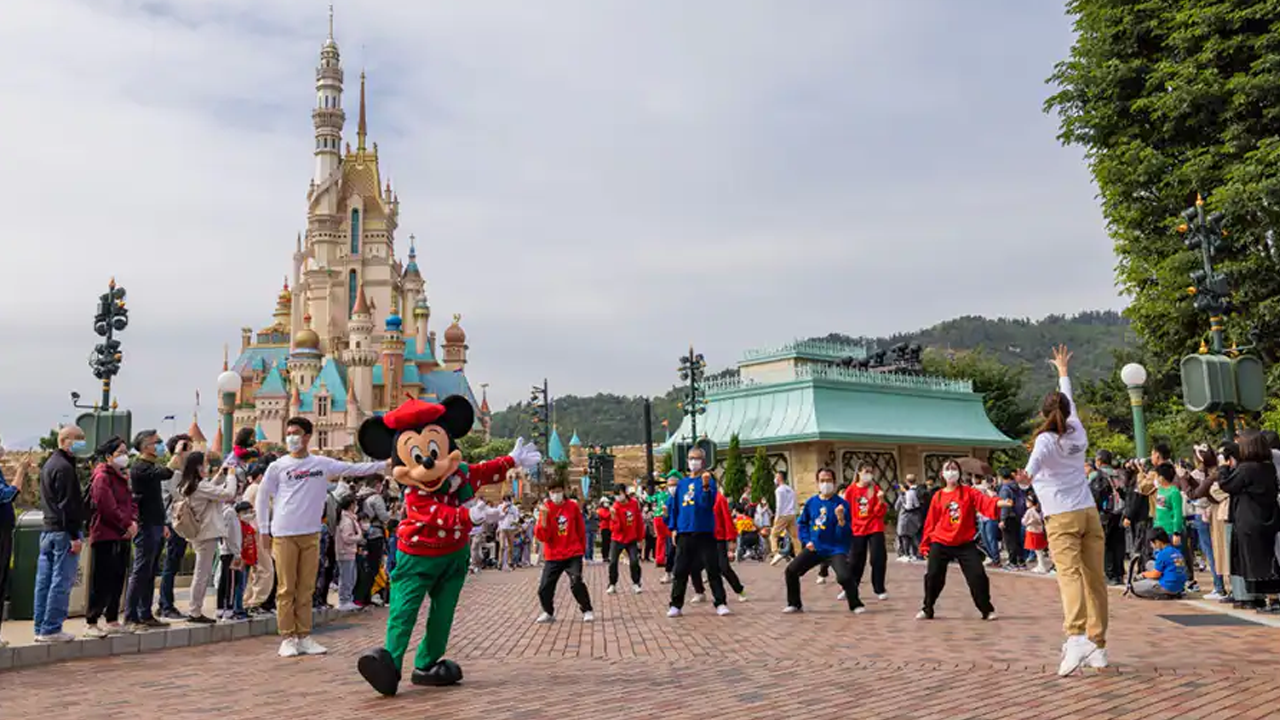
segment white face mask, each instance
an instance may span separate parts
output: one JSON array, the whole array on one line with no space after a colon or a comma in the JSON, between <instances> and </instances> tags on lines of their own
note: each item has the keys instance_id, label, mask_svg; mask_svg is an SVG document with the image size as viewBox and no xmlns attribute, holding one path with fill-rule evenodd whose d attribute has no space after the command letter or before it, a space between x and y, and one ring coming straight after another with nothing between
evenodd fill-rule
<instances>
[{"instance_id":1,"label":"white face mask","mask_svg":"<svg viewBox=\"0 0 1280 720\"><path fill-rule=\"evenodd\" d=\"M819 484L819 492L824 496L829 496L833 494L835 490L834 482L823 482Z\"/></svg>"},{"instance_id":2,"label":"white face mask","mask_svg":"<svg viewBox=\"0 0 1280 720\"><path fill-rule=\"evenodd\" d=\"M615 497L617 502L624 502L626 498L625 494L617 494Z\"/></svg>"},{"instance_id":3,"label":"white face mask","mask_svg":"<svg viewBox=\"0 0 1280 720\"><path fill-rule=\"evenodd\" d=\"M960 477L960 472L953 469L943 471L943 477L945 481L951 484L957 483Z\"/></svg>"},{"instance_id":4,"label":"white face mask","mask_svg":"<svg viewBox=\"0 0 1280 720\"><path fill-rule=\"evenodd\" d=\"M303 446L302 436L296 435L287 435L285 438L285 443L289 452L298 452Z\"/></svg>"},{"instance_id":5,"label":"white face mask","mask_svg":"<svg viewBox=\"0 0 1280 720\"><path fill-rule=\"evenodd\" d=\"M564 498L564 494L560 492L551 492L550 495L550 501L554 504L559 504L563 502Z\"/></svg>"},{"instance_id":6,"label":"white face mask","mask_svg":"<svg viewBox=\"0 0 1280 720\"><path fill-rule=\"evenodd\" d=\"M124 469L128 465L129 459L127 455L120 455L112 458L112 462L114 466L120 469Z\"/></svg>"},{"instance_id":7,"label":"white face mask","mask_svg":"<svg viewBox=\"0 0 1280 720\"><path fill-rule=\"evenodd\" d=\"M860 474L860 478L863 483L870 483L874 478L874 473L865 471Z\"/></svg>"},{"instance_id":8,"label":"white face mask","mask_svg":"<svg viewBox=\"0 0 1280 720\"><path fill-rule=\"evenodd\" d=\"M700 472L703 468L703 461L700 459L690 459L688 463L691 473L695 473Z\"/></svg>"}]
</instances>

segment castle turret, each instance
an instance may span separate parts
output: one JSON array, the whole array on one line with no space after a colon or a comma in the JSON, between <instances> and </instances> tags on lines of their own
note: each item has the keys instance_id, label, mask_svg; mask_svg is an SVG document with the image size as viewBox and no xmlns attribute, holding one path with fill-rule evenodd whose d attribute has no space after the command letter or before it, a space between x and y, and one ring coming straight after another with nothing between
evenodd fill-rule
<instances>
[{"instance_id":1,"label":"castle turret","mask_svg":"<svg viewBox=\"0 0 1280 720\"><path fill-rule=\"evenodd\" d=\"M403 370L404 343L402 337L402 320L400 316L395 295L393 293L391 310L385 321L382 349L381 362L385 392L386 409L391 410L397 407L402 400L401 393Z\"/></svg>"},{"instance_id":2,"label":"castle turret","mask_svg":"<svg viewBox=\"0 0 1280 720\"><path fill-rule=\"evenodd\" d=\"M363 419L363 414L359 405L359 400L356 394L355 384L349 381L346 402L346 429L353 445L358 435L359 427Z\"/></svg>"},{"instance_id":3,"label":"castle turret","mask_svg":"<svg viewBox=\"0 0 1280 720\"><path fill-rule=\"evenodd\" d=\"M342 352L342 361L348 368L348 379L349 395L354 394L356 403L361 409L372 411L373 407L372 388L372 367L378 360L378 354L374 349L371 341L373 328L371 313L362 282L358 287L357 296L348 325L348 347ZM352 400L348 397L348 413L352 412Z\"/></svg>"},{"instance_id":4,"label":"castle turret","mask_svg":"<svg viewBox=\"0 0 1280 720\"><path fill-rule=\"evenodd\" d=\"M408 256L408 261L404 268L401 278L401 286L403 307L407 309L414 308L413 321L411 332L415 339L418 352L422 352L426 345L417 343L417 339L419 335L418 319L416 309L416 303L423 294L424 288L424 282L417 264L416 237L410 234L410 246Z\"/></svg>"},{"instance_id":5,"label":"castle turret","mask_svg":"<svg viewBox=\"0 0 1280 720\"><path fill-rule=\"evenodd\" d=\"M331 7L329 18L329 33L321 48L319 65L316 69L316 105L312 113L315 136L315 168L312 181L313 187L322 184L340 165L343 126L345 122L345 115L341 105L343 77L338 46L333 36L333 15Z\"/></svg>"},{"instance_id":6,"label":"castle turret","mask_svg":"<svg viewBox=\"0 0 1280 720\"><path fill-rule=\"evenodd\" d=\"M487 443L491 440L491 431L492 413L487 398L487 391L488 383L481 383L482 395L482 400L479 410L479 422L483 430L484 441Z\"/></svg>"},{"instance_id":7,"label":"castle turret","mask_svg":"<svg viewBox=\"0 0 1280 720\"><path fill-rule=\"evenodd\" d=\"M419 295L415 304L413 315L415 327L414 337L416 354L422 356L426 354L430 343L429 328L430 309L425 295Z\"/></svg>"},{"instance_id":8,"label":"castle turret","mask_svg":"<svg viewBox=\"0 0 1280 720\"><path fill-rule=\"evenodd\" d=\"M308 314L303 317L304 327L293 336L292 344L293 348L288 358L287 366L293 386L305 391L309 389L321 370L323 357L319 349L320 339L318 335L311 327L312 317Z\"/></svg>"},{"instance_id":9,"label":"castle turret","mask_svg":"<svg viewBox=\"0 0 1280 720\"><path fill-rule=\"evenodd\" d=\"M289 403L289 416L298 416L301 412L301 400L298 386L296 383L292 385Z\"/></svg>"},{"instance_id":10,"label":"castle turret","mask_svg":"<svg viewBox=\"0 0 1280 720\"><path fill-rule=\"evenodd\" d=\"M289 287L288 279L285 278L283 288L278 297L276 310L273 314L274 323L282 332L287 333L291 332L292 326L291 314L292 312L292 293Z\"/></svg>"},{"instance_id":11,"label":"castle turret","mask_svg":"<svg viewBox=\"0 0 1280 720\"><path fill-rule=\"evenodd\" d=\"M466 334L460 324L461 314L454 314L453 322L445 331L443 348L443 366L449 370L464 370L466 363L466 354L468 347L466 343Z\"/></svg>"}]
</instances>

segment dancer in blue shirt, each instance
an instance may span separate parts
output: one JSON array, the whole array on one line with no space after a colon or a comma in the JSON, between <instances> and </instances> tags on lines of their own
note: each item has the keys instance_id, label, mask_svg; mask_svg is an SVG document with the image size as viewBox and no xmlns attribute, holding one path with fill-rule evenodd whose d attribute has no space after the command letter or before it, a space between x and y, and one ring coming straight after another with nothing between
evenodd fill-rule
<instances>
[{"instance_id":1,"label":"dancer in blue shirt","mask_svg":"<svg viewBox=\"0 0 1280 720\"><path fill-rule=\"evenodd\" d=\"M852 580L852 569L847 558L852 541L849 504L836 494L834 471L824 468L817 472L819 495L808 498L797 522L802 550L788 565L785 571L787 602L784 613L802 613L800 578L813 568L827 562L835 572L837 581L843 589L849 610L860 614L866 610L858 595L858 586Z\"/></svg>"},{"instance_id":2,"label":"dancer in blue shirt","mask_svg":"<svg viewBox=\"0 0 1280 720\"><path fill-rule=\"evenodd\" d=\"M668 617L677 618L681 616L688 582L691 574L697 568L696 557L706 571L717 613L722 616L731 614L726 602L726 596L720 572L715 535L715 519L714 508L718 487L710 473L703 471L705 456L703 450L695 447L689 451L688 462L690 476L681 479L668 501L667 512L668 523L675 534L675 553L674 575Z\"/></svg>"}]
</instances>

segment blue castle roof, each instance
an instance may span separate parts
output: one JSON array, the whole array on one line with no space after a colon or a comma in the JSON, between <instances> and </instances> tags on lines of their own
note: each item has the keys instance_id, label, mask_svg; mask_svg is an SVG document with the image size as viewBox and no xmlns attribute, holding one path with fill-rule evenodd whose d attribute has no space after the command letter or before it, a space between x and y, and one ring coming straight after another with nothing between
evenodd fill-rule
<instances>
[{"instance_id":1,"label":"blue castle roof","mask_svg":"<svg viewBox=\"0 0 1280 720\"><path fill-rule=\"evenodd\" d=\"M556 462L564 462L568 460L564 447L556 429L553 428L548 444L548 456L551 461Z\"/></svg>"}]
</instances>

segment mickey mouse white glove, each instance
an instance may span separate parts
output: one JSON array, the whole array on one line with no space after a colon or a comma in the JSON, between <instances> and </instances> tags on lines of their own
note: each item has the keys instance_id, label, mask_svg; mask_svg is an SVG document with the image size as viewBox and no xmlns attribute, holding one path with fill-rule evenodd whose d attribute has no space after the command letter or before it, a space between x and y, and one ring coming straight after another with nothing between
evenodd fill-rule
<instances>
[{"instance_id":1,"label":"mickey mouse white glove","mask_svg":"<svg viewBox=\"0 0 1280 720\"><path fill-rule=\"evenodd\" d=\"M483 504L477 502L470 505L469 510L470 519L473 525L481 525L486 521L487 509Z\"/></svg>"},{"instance_id":2,"label":"mickey mouse white glove","mask_svg":"<svg viewBox=\"0 0 1280 720\"><path fill-rule=\"evenodd\" d=\"M532 470L538 466L542 460L541 454L535 444L526 444L522 438L518 438L512 451L510 456L518 466L528 470Z\"/></svg>"}]
</instances>

